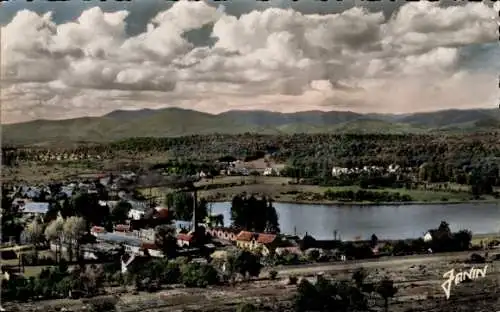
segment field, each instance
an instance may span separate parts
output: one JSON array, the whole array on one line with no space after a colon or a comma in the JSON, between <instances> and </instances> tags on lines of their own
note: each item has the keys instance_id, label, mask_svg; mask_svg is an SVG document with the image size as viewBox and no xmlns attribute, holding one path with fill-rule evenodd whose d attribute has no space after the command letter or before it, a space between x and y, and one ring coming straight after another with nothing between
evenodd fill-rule
<instances>
[{"instance_id":1,"label":"field","mask_svg":"<svg viewBox=\"0 0 500 312\"><path fill-rule=\"evenodd\" d=\"M361 188L357 186L335 187L325 187L310 185L304 185L288 184L294 179L281 177L249 176L244 177L236 176L230 176L228 177L218 177L212 180L208 179L199 182L197 185L200 189L199 196L207 199L211 201L230 201L234 196L245 192L248 194L261 194L271 197L277 202L303 203L322 204L343 204L340 202L318 199L318 194L322 195L326 190L339 191L357 191ZM412 190L402 188L400 189L377 189L371 191L382 192L398 192L402 195L406 194L410 196L414 199L414 203L451 203L466 202L470 201L470 194L464 189L455 193L440 191ZM167 188L147 188L140 191L146 196L152 196L161 202L167 192L173 191ZM350 202L349 204L370 204L367 202L360 202L354 203ZM484 197L488 201L495 201L490 197ZM212 189L207 190L203 187L209 187Z\"/></svg>"},{"instance_id":2,"label":"field","mask_svg":"<svg viewBox=\"0 0 500 312\"><path fill-rule=\"evenodd\" d=\"M300 279L305 278L314 281L316 275L321 274L330 279L349 279L355 269L363 266L369 273L367 282L375 282L387 275L394 280L398 291L395 297L390 300L390 311L395 312L411 311L418 312L428 311L453 312L466 312L497 311L500 304L500 269L498 261L487 263L486 277L451 286L451 295L449 299L445 298L441 285L445 280L442 275L453 268L458 272L468 269L472 266L464 263L469 257L470 252L450 255L414 256L350 263L324 264L297 266L292 268L278 267L278 280L273 281L266 278L268 273L263 272L259 280L239 283L232 287L220 286L206 289L174 288L165 289L158 293L132 293L123 289L115 289L118 300L118 309L123 312L196 311L235 311L236 307L243 302L249 302L257 306L259 311L288 311L298 287L294 285L287 285L287 276L294 275ZM69 308L73 311L80 310L83 304L78 300L61 300L59 301L48 301L35 304L25 303L18 306L23 311L45 311L56 306ZM376 293L369 296L370 305L379 309L383 308L383 301ZM485 264L477 264L473 266L482 269Z\"/></svg>"}]
</instances>

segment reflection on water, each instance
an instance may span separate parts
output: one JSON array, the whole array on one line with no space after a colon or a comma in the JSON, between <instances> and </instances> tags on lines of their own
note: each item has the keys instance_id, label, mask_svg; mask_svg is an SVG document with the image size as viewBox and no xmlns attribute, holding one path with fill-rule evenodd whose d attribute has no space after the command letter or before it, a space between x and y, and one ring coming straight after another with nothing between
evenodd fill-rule
<instances>
[{"instance_id":1,"label":"reflection on water","mask_svg":"<svg viewBox=\"0 0 500 312\"><path fill-rule=\"evenodd\" d=\"M348 240L359 236L368 239L374 233L380 238L390 239L420 237L429 229L437 227L442 220L447 221L453 231L468 229L475 233L491 233L500 231L500 204L415 205L361 206L338 206L318 205L273 203L279 215L280 228L282 232L291 234L296 233L300 235L308 233L317 238L324 239L331 239L335 230L340 234L342 239ZM230 202L212 203L212 212L218 214L223 213L225 225L230 225Z\"/></svg>"}]
</instances>

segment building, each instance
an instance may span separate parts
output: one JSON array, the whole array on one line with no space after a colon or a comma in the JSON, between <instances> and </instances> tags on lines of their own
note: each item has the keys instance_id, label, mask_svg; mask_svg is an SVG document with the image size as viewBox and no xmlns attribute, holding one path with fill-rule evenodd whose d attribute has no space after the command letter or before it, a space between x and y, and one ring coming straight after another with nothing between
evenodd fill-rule
<instances>
[{"instance_id":1,"label":"building","mask_svg":"<svg viewBox=\"0 0 500 312\"><path fill-rule=\"evenodd\" d=\"M348 168L337 167L333 167L332 170L332 176L336 177L342 175L342 174L346 174L350 171L349 170Z\"/></svg>"},{"instance_id":2,"label":"building","mask_svg":"<svg viewBox=\"0 0 500 312\"><path fill-rule=\"evenodd\" d=\"M136 237L142 240L149 241L154 241L155 239L155 233L156 235L155 229L151 228L146 228L148 229L140 229L136 231L133 232L135 236Z\"/></svg>"},{"instance_id":3,"label":"building","mask_svg":"<svg viewBox=\"0 0 500 312\"><path fill-rule=\"evenodd\" d=\"M43 215L47 213L49 209L49 203L45 202L27 202L22 206L20 206L20 210L22 213L38 215L41 214Z\"/></svg>"},{"instance_id":4,"label":"building","mask_svg":"<svg viewBox=\"0 0 500 312\"><path fill-rule=\"evenodd\" d=\"M191 233L179 233L177 236L177 243L180 248L189 247L193 245L195 240L194 239L194 235Z\"/></svg>"},{"instance_id":5,"label":"building","mask_svg":"<svg viewBox=\"0 0 500 312\"><path fill-rule=\"evenodd\" d=\"M137 209L133 208L129 210L128 217L133 220L139 220L143 218L145 214L145 210Z\"/></svg>"},{"instance_id":6,"label":"building","mask_svg":"<svg viewBox=\"0 0 500 312\"><path fill-rule=\"evenodd\" d=\"M93 226L90 231L91 235L97 236L98 234L105 233L106 231L104 227L98 226Z\"/></svg>"},{"instance_id":7,"label":"building","mask_svg":"<svg viewBox=\"0 0 500 312\"><path fill-rule=\"evenodd\" d=\"M233 242L236 241L236 238L240 230L232 228L216 227L214 228L208 228L206 229L206 233L210 235L213 238L222 240L231 241Z\"/></svg>"},{"instance_id":8,"label":"building","mask_svg":"<svg viewBox=\"0 0 500 312\"><path fill-rule=\"evenodd\" d=\"M117 224L116 226L115 224L114 231L117 232L122 232L124 233L131 232L131 226L127 224Z\"/></svg>"},{"instance_id":9,"label":"building","mask_svg":"<svg viewBox=\"0 0 500 312\"><path fill-rule=\"evenodd\" d=\"M433 240L433 236L431 232L432 231L428 231L423 237L424 242L431 242Z\"/></svg>"},{"instance_id":10,"label":"building","mask_svg":"<svg viewBox=\"0 0 500 312\"><path fill-rule=\"evenodd\" d=\"M255 250L257 247L257 238L258 234L253 232L246 231L242 231L236 236L235 240L237 247L243 249L251 250Z\"/></svg>"},{"instance_id":11,"label":"building","mask_svg":"<svg viewBox=\"0 0 500 312\"><path fill-rule=\"evenodd\" d=\"M128 235L117 233L99 233L95 235L99 241L117 245L123 245L127 253L136 254L142 256L148 254L154 257L163 257L161 250L151 241L146 241L138 238L132 235Z\"/></svg>"},{"instance_id":12,"label":"building","mask_svg":"<svg viewBox=\"0 0 500 312\"><path fill-rule=\"evenodd\" d=\"M273 252L281 242L281 239L279 239L278 235L274 234L265 234L259 233L257 239L257 247L260 248L262 255L266 256Z\"/></svg>"},{"instance_id":13,"label":"building","mask_svg":"<svg viewBox=\"0 0 500 312\"><path fill-rule=\"evenodd\" d=\"M263 173L264 176L278 176L279 174L279 172L274 168L269 167L265 169Z\"/></svg>"}]
</instances>

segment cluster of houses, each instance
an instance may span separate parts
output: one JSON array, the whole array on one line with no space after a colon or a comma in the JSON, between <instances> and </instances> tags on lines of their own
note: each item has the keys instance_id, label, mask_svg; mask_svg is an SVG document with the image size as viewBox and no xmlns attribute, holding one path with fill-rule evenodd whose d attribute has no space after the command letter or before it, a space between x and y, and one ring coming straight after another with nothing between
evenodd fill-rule
<instances>
[{"instance_id":1,"label":"cluster of houses","mask_svg":"<svg viewBox=\"0 0 500 312\"><path fill-rule=\"evenodd\" d=\"M398 165L392 164L387 167L388 168L377 166L365 166L361 168L355 167L357 168L350 168L334 166L332 169L332 176L337 177L343 175L357 174L366 173L385 173L383 172L392 173L396 173L406 171Z\"/></svg>"}]
</instances>

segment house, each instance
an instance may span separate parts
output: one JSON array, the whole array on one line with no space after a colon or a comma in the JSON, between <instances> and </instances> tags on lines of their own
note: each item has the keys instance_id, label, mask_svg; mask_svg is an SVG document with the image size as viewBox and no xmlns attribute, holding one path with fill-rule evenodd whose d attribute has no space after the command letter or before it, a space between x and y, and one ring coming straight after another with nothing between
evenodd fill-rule
<instances>
[{"instance_id":1,"label":"house","mask_svg":"<svg viewBox=\"0 0 500 312\"><path fill-rule=\"evenodd\" d=\"M433 239L433 235L432 230L429 230L423 237L424 242L431 242Z\"/></svg>"},{"instance_id":2,"label":"house","mask_svg":"<svg viewBox=\"0 0 500 312\"><path fill-rule=\"evenodd\" d=\"M161 258L165 256L158 246L153 242L143 241L140 247L141 254L142 254L146 255L146 253L153 257Z\"/></svg>"},{"instance_id":3,"label":"house","mask_svg":"<svg viewBox=\"0 0 500 312\"><path fill-rule=\"evenodd\" d=\"M158 207L160 206L156 207L155 206L152 217L158 219L168 219L169 217L169 209L164 207Z\"/></svg>"},{"instance_id":4,"label":"house","mask_svg":"<svg viewBox=\"0 0 500 312\"><path fill-rule=\"evenodd\" d=\"M290 246L288 247L278 247L275 249L275 253L280 256L288 254L295 254L302 257L303 253L299 246Z\"/></svg>"},{"instance_id":5,"label":"house","mask_svg":"<svg viewBox=\"0 0 500 312\"><path fill-rule=\"evenodd\" d=\"M143 255L148 254L155 257L161 257L163 256L160 250L156 246L153 242L140 239L132 235L127 235L116 232L114 233L98 233L96 236L99 241L117 245L123 245L126 252L139 255Z\"/></svg>"},{"instance_id":6,"label":"house","mask_svg":"<svg viewBox=\"0 0 500 312\"><path fill-rule=\"evenodd\" d=\"M20 207L20 211L23 213L34 214L45 214L48 212L50 204L46 202L27 202L23 205L25 206Z\"/></svg>"},{"instance_id":7,"label":"house","mask_svg":"<svg viewBox=\"0 0 500 312\"><path fill-rule=\"evenodd\" d=\"M386 170L390 173L394 173L397 172L400 168L400 166L395 164L391 164L388 168L388 170Z\"/></svg>"},{"instance_id":8,"label":"house","mask_svg":"<svg viewBox=\"0 0 500 312\"><path fill-rule=\"evenodd\" d=\"M90 231L91 235L97 236L98 234L105 233L106 231L104 227L98 226L93 226Z\"/></svg>"},{"instance_id":9,"label":"house","mask_svg":"<svg viewBox=\"0 0 500 312\"><path fill-rule=\"evenodd\" d=\"M337 177L343 174L345 174L349 173L349 169L347 168L337 167L333 167L332 170L332 176Z\"/></svg>"},{"instance_id":10,"label":"house","mask_svg":"<svg viewBox=\"0 0 500 312\"><path fill-rule=\"evenodd\" d=\"M269 167L265 169L263 173L264 176L275 176L279 175L279 173L276 169Z\"/></svg>"},{"instance_id":11,"label":"house","mask_svg":"<svg viewBox=\"0 0 500 312\"><path fill-rule=\"evenodd\" d=\"M285 238L279 235L266 233L258 233L246 231L242 231L235 237L236 244L238 248L245 249L254 252L258 252L265 256L269 255L270 253L275 252L277 248L295 248L300 249L297 245Z\"/></svg>"},{"instance_id":12,"label":"house","mask_svg":"<svg viewBox=\"0 0 500 312\"><path fill-rule=\"evenodd\" d=\"M154 241L155 239L155 229L151 228L147 228L149 229L141 229L137 231L134 231L135 236L140 239L143 240L150 241Z\"/></svg>"},{"instance_id":13,"label":"house","mask_svg":"<svg viewBox=\"0 0 500 312\"><path fill-rule=\"evenodd\" d=\"M193 245L194 243L194 237L193 233L179 233L177 236L177 243L179 247L189 247Z\"/></svg>"},{"instance_id":14,"label":"house","mask_svg":"<svg viewBox=\"0 0 500 312\"><path fill-rule=\"evenodd\" d=\"M133 208L129 210L128 216L129 218L135 220L139 220L143 218L145 214L145 211L143 210L135 209Z\"/></svg>"},{"instance_id":15,"label":"house","mask_svg":"<svg viewBox=\"0 0 500 312\"><path fill-rule=\"evenodd\" d=\"M257 240L258 234L256 233L251 232L247 231L241 231L236 237L235 239L237 247L242 249L253 250L257 247Z\"/></svg>"},{"instance_id":16,"label":"house","mask_svg":"<svg viewBox=\"0 0 500 312\"><path fill-rule=\"evenodd\" d=\"M258 233L256 244L257 242L257 247L261 248L261 251L262 255L266 256L270 254L271 252L275 250L279 243L281 243L281 239L279 239L278 235L274 234L264 234L260 233L259 235Z\"/></svg>"},{"instance_id":17,"label":"house","mask_svg":"<svg viewBox=\"0 0 500 312\"><path fill-rule=\"evenodd\" d=\"M210 235L212 238L229 241L236 241L237 234L241 231L240 230L233 228L216 227L214 228L208 228L206 229L206 233Z\"/></svg>"},{"instance_id":18,"label":"house","mask_svg":"<svg viewBox=\"0 0 500 312\"><path fill-rule=\"evenodd\" d=\"M129 255L130 254L126 254L121 257L121 270L122 274L128 273L127 272L131 265L138 265L145 264L147 260L147 259L143 257L139 257L139 256L135 254Z\"/></svg>"},{"instance_id":19,"label":"house","mask_svg":"<svg viewBox=\"0 0 500 312\"><path fill-rule=\"evenodd\" d=\"M114 227L114 231L117 232L121 232L125 233L127 232L131 232L131 226L126 224L118 224Z\"/></svg>"}]
</instances>

